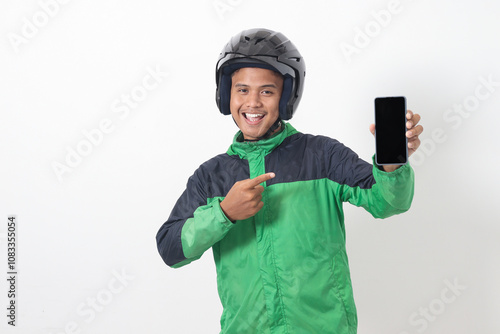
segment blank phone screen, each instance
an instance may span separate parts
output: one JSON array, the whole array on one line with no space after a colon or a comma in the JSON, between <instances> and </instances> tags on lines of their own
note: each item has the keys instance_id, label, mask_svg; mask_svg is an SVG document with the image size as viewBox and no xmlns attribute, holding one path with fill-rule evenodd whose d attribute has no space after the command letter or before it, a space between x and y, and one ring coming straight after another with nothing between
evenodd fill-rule
<instances>
[{"instance_id":1,"label":"blank phone screen","mask_svg":"<svg viewBox=\"0 0 500 334\"><path fill-rule=\"evenodd\" d=\"M376 159L376 163L380 165L391 164L401 165L406 163L408 158L407 148L406 127L406 101L405 97L385 97L375 99L375 119Z\"/></svg>"}]
</instances>

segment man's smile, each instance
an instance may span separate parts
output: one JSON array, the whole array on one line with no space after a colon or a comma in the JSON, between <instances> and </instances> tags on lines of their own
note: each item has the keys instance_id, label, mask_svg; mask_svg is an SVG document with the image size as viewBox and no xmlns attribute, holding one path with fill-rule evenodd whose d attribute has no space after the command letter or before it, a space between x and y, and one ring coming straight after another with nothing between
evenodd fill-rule
<instances>
[{"instance_id":1,"label":"man's smile","mask_svg":"<svg viewBox=\"0 0 500 334\"><path fill-rule=\"evenodd\" d=\"M263 113L249 113L243 112L245 113L242 113L246 121L249 125L256 125L260 123L264 118L267 115Z\"/></svg>"}]
</instances>

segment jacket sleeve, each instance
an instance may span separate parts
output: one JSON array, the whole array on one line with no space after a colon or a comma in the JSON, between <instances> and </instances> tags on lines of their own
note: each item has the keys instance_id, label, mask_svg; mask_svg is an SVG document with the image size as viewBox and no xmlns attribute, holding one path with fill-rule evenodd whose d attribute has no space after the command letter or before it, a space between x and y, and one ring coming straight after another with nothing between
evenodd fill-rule
<instances>
[{"instance_id":1,"label":"jacket sleeve","mask_svg":"<svg viewBox=\"0 0 500 334\"><path fill-rule=\"evenodd\" d=\"M174 268L180 267L200 258L204 252L217 242L222 239L234 224L225 216L220 206L221 198L207 198L205 190L207 186L202 174L199 169L194 175L189 178L186 189L176 203L169 218L161 227L156 235L157 247L160 254L165 263Z\"/></svg>"},{"instance_id":2,"label":"jacket sleeve","mask_svg":"<svg viewBox=\"0 0 500 334\"><path fill-rule=\"evenodd\" d=\"M378 168L374 161L370 164L360 158L351 150L341 144L335 148L330 148L330 167L335 179L340 181L340 194L342 201L350 203L364 208L376 218L385 218L405 212L410 208L414 193L414 174L413 170L409 164L403 165L394 171L389 173Z\"/></svg>"},{"instance_id":3,"label":"jacket sleeve","mask_svg":"<svg viewBox=\"0 0 500 334\"><path fill-rule=\"evenodd\" d=\"M346 198L350 203L364 208L376 218L385 218L408 211L410 209L414 194L414 173L409 163L400 167L392 172L386 172L378 168L374 161L372 167L372 172L375 182L370 189L349 189L345 192Z\"/></svg>"}]
</instances>

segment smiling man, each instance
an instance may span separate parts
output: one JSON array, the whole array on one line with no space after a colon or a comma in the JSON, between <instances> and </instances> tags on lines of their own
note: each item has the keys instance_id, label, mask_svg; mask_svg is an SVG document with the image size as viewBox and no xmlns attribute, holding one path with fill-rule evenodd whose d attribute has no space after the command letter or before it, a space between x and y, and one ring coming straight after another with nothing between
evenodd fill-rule
<instances>
[{"instance_id":1,"label":"smiling man","mask_svg":"<svg viewBox=\"0 0 500 334\"><path fill-rule=\"evenodd\" d=\"M344 202L363 207L378 219L408 211L413 197L414 174L411 166L376 166L362 160L355 153L335 139L301 133L285 121L291 119L301 99L305 74L304 60L296 48L283 34L264 29L251 29L234 36L221 52L216 68L216 102L222 114L231 115L239 129L226 153L217 156L202 164L188 180L187 187L177 202L170 216L157 233L158 251L167 265L177 269L200 258L205 251L212 248L217 271L217 284L223 311L221 318L221 333L309 333L356 334L357 320L345 244L344 216L342 206ZM409 155L420 146L419 136L423 129L418 123L421 116L408 111L407 134Z\"/></svg>"},{"instance_id":2,"label":"smiling man","mask_svg":"<svg viewBox=\"0 0 500 334\"><path fill-rule=\"evenodd\" d=\"M265 135L278 118L279 114L279 103L283 86L283 79L281 75L271 70L259 68L243 68L235 71L232 76L232 81L230 105L231 113L235 121L242 132L246 141L255 141ZM272 130L272 134L280 128L277 127Z\"/></svg>"}]
</instances>

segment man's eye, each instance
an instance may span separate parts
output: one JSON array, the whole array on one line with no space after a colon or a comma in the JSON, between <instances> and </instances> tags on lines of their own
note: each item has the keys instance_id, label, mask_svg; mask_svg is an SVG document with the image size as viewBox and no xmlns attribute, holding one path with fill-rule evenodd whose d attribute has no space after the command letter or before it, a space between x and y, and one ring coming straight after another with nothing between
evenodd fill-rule
<instances>
[{"instance_id":1,"label":"man's eye","mask_svg":"<svg viewBox=\"0 0 500 334\"><path fill-rule=\"evenodd\" d=\"M271 91L266 91L268 90L261 92L265 95L270 95L274 93Z\"/></svg>"},{"instance_id":2,"label":"man's eye","mask_svg":"<svg viewBox=\"0 0 500 334\"><path fill-rule=\"evenodd\" d=\"M245 93L249 92L247 91L249 90L245 89L242 88L238 90L238 92Z\"/></svg>"}]
</instances>

